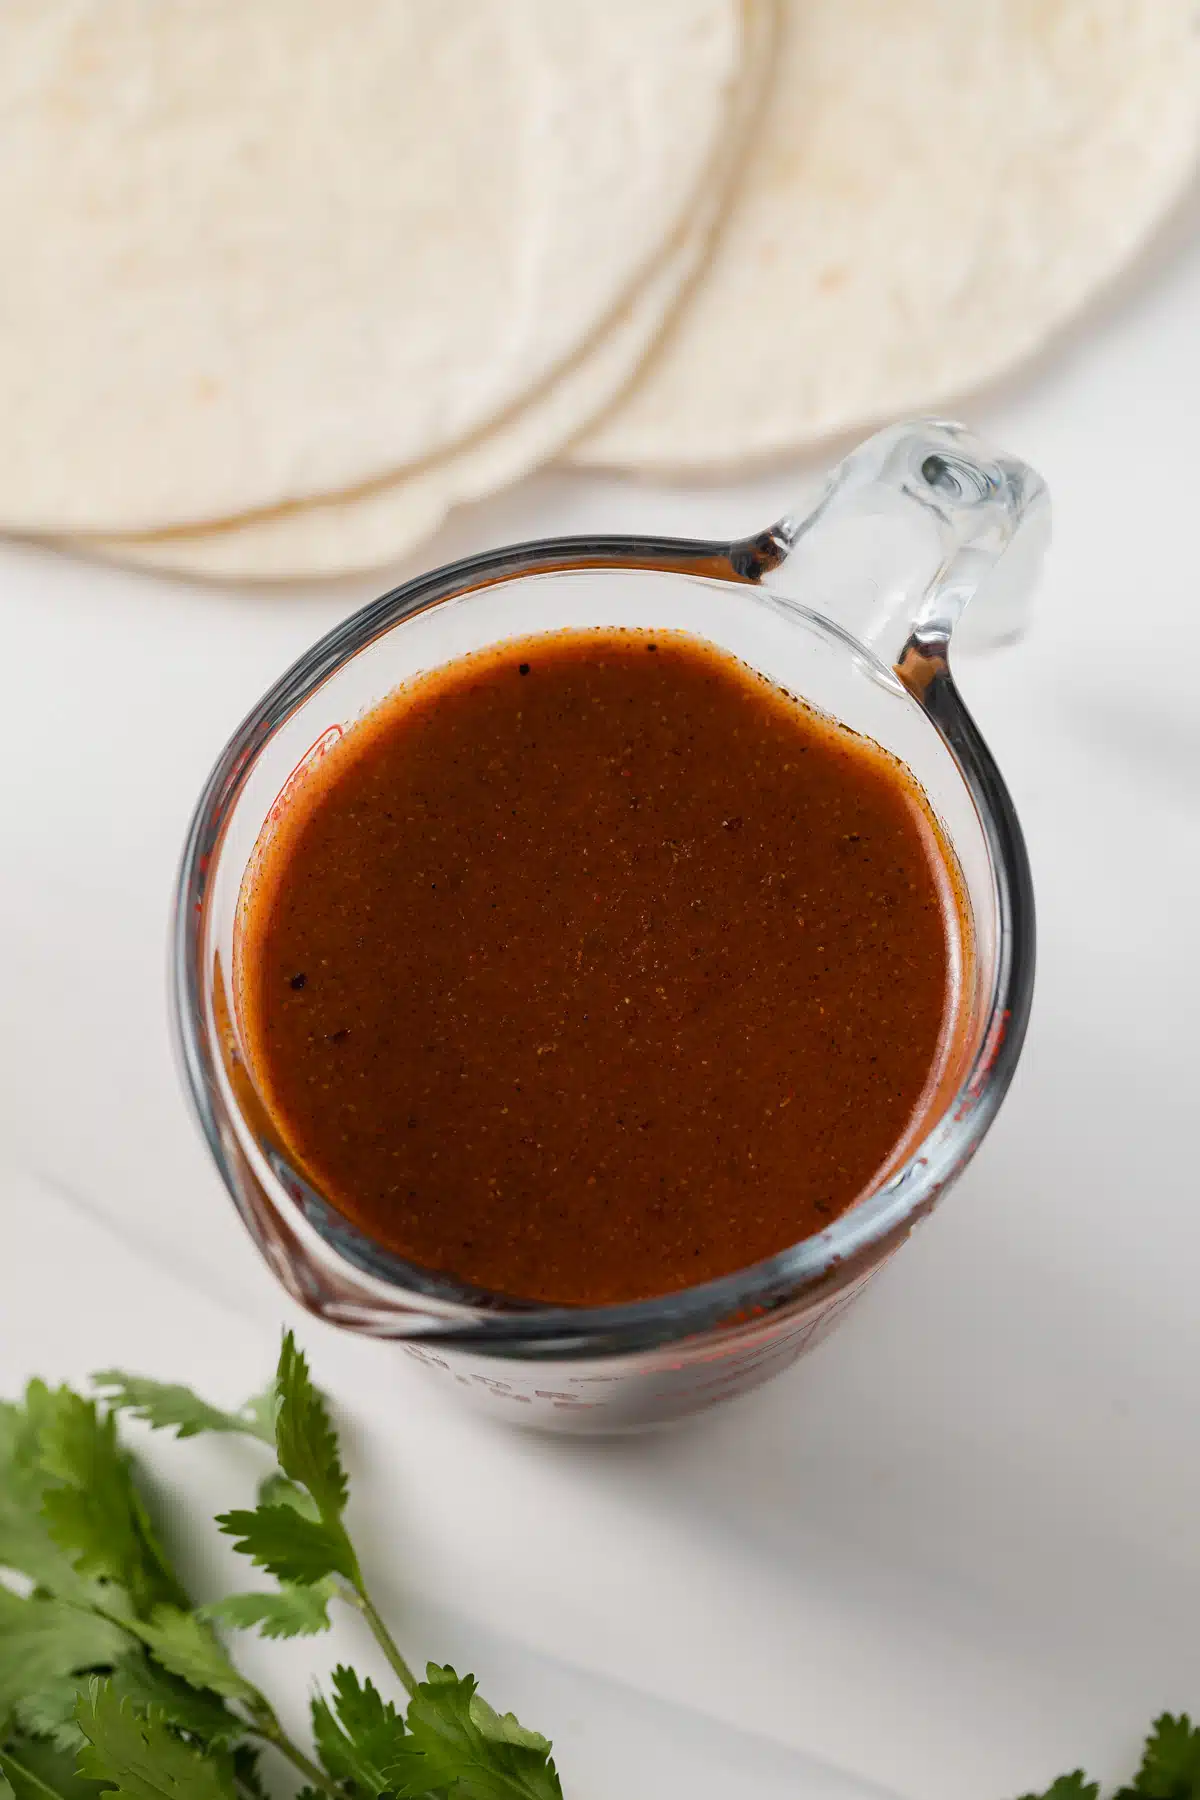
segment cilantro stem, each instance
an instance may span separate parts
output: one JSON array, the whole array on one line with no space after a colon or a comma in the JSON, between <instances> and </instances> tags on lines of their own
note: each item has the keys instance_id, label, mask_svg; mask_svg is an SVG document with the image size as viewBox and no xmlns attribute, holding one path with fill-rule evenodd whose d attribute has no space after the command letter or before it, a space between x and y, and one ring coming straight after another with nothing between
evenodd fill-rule
<instances>
[{"instance_id":1,"label":"cilantro stem","mask_svg":"<svg viewBox=\"0 0 1200 1800\"><path fill-rule=\"evenodd\" d=\"M6 1765L17 1773L22 1781L40 1792L51 1800L63 1800L61 1793L28 1768L9 1750L0 1750L0 1772Z\"/></svg>"},{"instance_id":2,"label":"cilantro stem","mask_svg":"<svg viewBox=\"0 0 1200 1800\"><path fill-rule=\"evenodd\" d=\"M377 1642L381 1648L390 1666L410 1698L414 1695L419 1684L414 1674L401 1653L384 1621L372 1602L360 1575L353 1589L347 1596L362 1612Z\"/></svg>"}]
</instances>

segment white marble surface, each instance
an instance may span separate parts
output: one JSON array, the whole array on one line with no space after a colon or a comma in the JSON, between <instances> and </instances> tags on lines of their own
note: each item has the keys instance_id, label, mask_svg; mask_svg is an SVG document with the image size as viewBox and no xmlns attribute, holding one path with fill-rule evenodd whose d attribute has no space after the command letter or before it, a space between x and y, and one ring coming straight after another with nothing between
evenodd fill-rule
<instances>
[{"instance_id":1,"label":"white marble surface","mask_svg":"<svg viewBox=\"0 0 1200 1800\"><path fill-rule=\"evenodd\" d=\"M1117 296L1018 383L960 410L983 433L1041 468L1056 502L1056 544L1027 641L961 668L961 683L1008 777L1029 835L1040 902L1040 985L1025 1059L1002 1118L954 1196L827 1346L767 1391L681 1433L599 1449L509 1436L445 1407L397 1351L304 1326L319 1374L351 1418L361 1530L430 1652L465 1649L495 1696L559 1739L573 1800L702 1800L708 1793L821 1800L1001 1800L1077 1761L1122 1773L1153 1710L1200 1704L1193 1624L1200 1604L1200 1209L1194 1150L1200 1004L1200 546L1200 204L1194 201ZM166 917L175 861L193 796L229 729L285 662L384 580L266 593L206 590L11 544L0 549L5 754L0 770L4 971L0 1130L0 1385L124 1360L153 1373L179 1372L229 1399L261 1378L284 1307L236 1222L185 1111L172 1064L163 1008ZM547 475L451 524L424 563L508 538L593 528L718 533L762 525L814 485L812 466L706 492ZM195 1448L183 1479L227 1499L208 1451ZM165 1474L189 1447L154 1446Z\"/></svg>"}]
</instances>

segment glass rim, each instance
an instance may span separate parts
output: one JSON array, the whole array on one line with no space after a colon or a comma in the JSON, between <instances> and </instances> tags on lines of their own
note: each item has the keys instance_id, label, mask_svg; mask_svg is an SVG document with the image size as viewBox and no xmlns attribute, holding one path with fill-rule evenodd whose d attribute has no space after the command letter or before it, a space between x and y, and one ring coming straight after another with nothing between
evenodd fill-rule
<instances>
[{"instance_id":1,"label":"glass rim","mask_svg":"<svg viewBox=\"0 0 1200 1800\"><path fill-rule=\"evenodd\" d=\"M960 1083L898 1169L820 1232L735 1273L655 1298L596 1307L566 1307L488 1295L420 1269L376 1245L280 1156L265 1151L248 1120L241 1119L294 1205L301 1191L309 1202L302 1213L346 1271L386 1290L387 1323L366 1327L385 1335L466 1348L485 1354L566 1359L650 1349L763 1314L855 1266L930 1210L942 1188L966 1166L1004 1099L1021 1051L1031 1004L1035 955L1034 899L1027 850L1008 789L950 674L946 638L923 640L913 635L901 663L891 670L855 639L855 648L922 707L952 758L974 805L985 839L996 910L995 966L975 1049ZM173 1034L186 1088L221 1178L257 1242L230 1155L228 1133L234 1126L205 1002L204 950L210 880L232 811L258 758L279 728L343 666L395 627L441 602L531 575L605 569L676 574L757 586L787 555L787 547L770 531L733 541L619 535L539 539L468 557L401 584L343 619L297 659L251 709L228 741L205 783L189 824L176 885L170 981ZM793 608L844 637L840 626L806 607ZM356 1314L370 1313L366 1295Z\"/></svg>"}]
</instances>

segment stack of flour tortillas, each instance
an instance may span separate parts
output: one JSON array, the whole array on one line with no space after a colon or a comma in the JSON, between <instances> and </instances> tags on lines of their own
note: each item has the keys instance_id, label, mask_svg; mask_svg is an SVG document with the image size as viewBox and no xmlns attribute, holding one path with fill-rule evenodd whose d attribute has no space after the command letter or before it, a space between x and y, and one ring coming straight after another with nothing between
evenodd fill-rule
<instances>
[{"instance_id":1,"label":"stack of flour tortillas","mask_svg":"<svg viewBox=\"0 0 1200 1800\"><path fill-rule=\"evenodd\" d=\"M0 11L0 529L65 539L107 556L210 577L281 578L365 569L409 551L456 504L498 489L546 461L673 476L737 471L902 411L946 404L1031 353L1121 268L1191 177L1200 133L1200 40L1190 0L428 0L8 0Z\"/></svg>"}]
</instances>

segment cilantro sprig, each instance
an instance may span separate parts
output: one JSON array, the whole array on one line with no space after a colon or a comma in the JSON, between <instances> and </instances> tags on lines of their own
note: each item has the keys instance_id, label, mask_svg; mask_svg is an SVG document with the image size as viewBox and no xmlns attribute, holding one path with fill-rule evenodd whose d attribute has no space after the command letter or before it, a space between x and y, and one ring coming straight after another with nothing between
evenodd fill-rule
<instances>
[{"instance_id":1,"label":"cilantro sprig","mask_svg":"<svg viewBox=\"0 0 1200 1800\"><path fill-rule=\"evenodd\" d=\"M174 1429L177 1438L184 1439L207 1432L247 1434L275 1447L276 1386L274 1382L233 1413L213 1407L184 1385L165 1383L112 1370L95 1373L91 1382L114 1409L124 1410L156 1429Z\"/></svg>"},{"instance_id":2,"label":"cilantro sprig","mask_svg":"<svg viewBox=\"0 0 1200 1800\"><path fill-rule=\"evenodd\" d=\"M350 1488L329 1409L289 1331L271 1387L231 1413L211 1405L186 1387L108 1370L93 1379L101 1399L31 1381L21 1404L0 1404L0 1800L267 1800L256 1766L262 1749L272 1747L304 1779L295 1800L563 1800L549 1741L485 1702L473 1677L431 1662L417 1678L374 1603L345 1520ZM203 1433L238 1433L273 1447L277 1465L264 1473L254 1506L221 1514L216 1525L276 1585L193 1605L155 1529L131 1456L117 1437L121 1411L185 1440ZM311 1701L311 1747L292 1741L267 1696L242 1673L219 1632L257 1630L265 1639L320 1634L340 1602L359 1610L384 1653L401 1694L393 1699L341 1665ZM1109 1800L1200 1800L1200 1730L1187 1715L1162 1715L1151 1728L1138 1772ZM1101 1800L1101 1787L1078 1769L1022 1800Z\"/></svg>"},{"instance_id":3,"label":"cilantro sprig","mask_svg":"<svg viewBox=\"0 0 1200 1800\"><path fill-rule=\"evenodd\" d=\"M373 1600L345 1521L349 1485L330 1411L289 1331L270 1390L231 1413L211 1405L187 1388L109 1370L94 1378L101 1399L33 1381L20 1405L0 1405L0 1800L264 1800L256 1758L269 1745L303 1777L302 1800L563 1800L548 1741L485 1703L471 1678L431 1662L422 1681L414 1674ZM122 1411L184 1439L207 1433L239 1433L272 1445L278 1466L265 1473L255 1506L221 1514L216 1525L276 1585L193 1605L156 1532L130 1455L117 1436ZM241 1672L219 1632L256 1630L265 1638L320 1634L338 1601L357 1608L376 1637L402 1693L398 1701L340 1665L312 1703L312 1745L308 1749L288 1737L269 1698Z\"/></svg>"},{"instance_id":4,"label":"cilantro sprig","mask_svg":"<svg viewBox=\"0 0 1200 1800\"><path fill-rule=\"evenodd\" d=\"M1114 1793L1111 1800L1200 1800L1200 1726L1194 1725L1188 1715L1163 1714L1154 1723L1145 1743L1141 1765L1131 1782ZM1100 1784L1088 1781L1081 1770L1059 1778L1043 1795L1026 1795L1023 1800L1100 1800Z\"/></svg>"}]
</instances>

